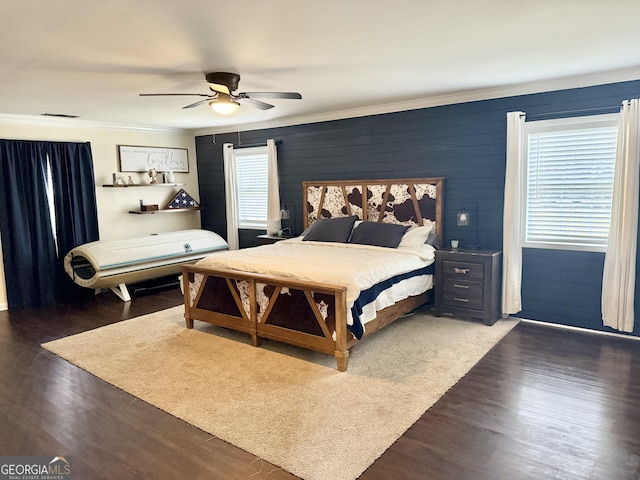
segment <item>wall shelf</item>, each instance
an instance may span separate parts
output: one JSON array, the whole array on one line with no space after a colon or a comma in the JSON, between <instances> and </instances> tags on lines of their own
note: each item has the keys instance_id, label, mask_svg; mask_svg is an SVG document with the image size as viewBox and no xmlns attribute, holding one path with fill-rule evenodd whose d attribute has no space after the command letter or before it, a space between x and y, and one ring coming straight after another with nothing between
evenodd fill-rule
<instances>
[{"instance_id":1,"label":"wall shelf","mask_svg":"<svg viewBox=\"0 0 640 480\"><path fill-rule=\"evenodd\" d=\"M135 214L140 215L148 214L169 213L183 213L196 211L201 210L201 207L189 207L187 208L178 208L168 209L156 210L146 211L136 210L132 210L127 213L131 214Z\"/></svg>"}]
</instances>

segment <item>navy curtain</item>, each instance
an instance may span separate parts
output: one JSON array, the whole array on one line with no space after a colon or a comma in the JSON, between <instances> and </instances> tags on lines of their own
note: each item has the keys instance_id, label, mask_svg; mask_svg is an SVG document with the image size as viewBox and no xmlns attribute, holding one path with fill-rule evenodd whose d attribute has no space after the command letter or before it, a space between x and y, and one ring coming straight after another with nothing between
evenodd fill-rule
<instances>
[{"instance_id":1,"label":"navy curtain","mask_svg":"<svg viewBox=\"0 0 640 480\"><path fill-rule=\"evenodd\" d=\"M75 246L98 239L97 207L95 197L95 185L90 143L45 142L10 140L0 140L0 226L9 308L27 308L44 306L87 292L75 285L64 272L63 259L67 252ZM52 193L54 199L56 235L54 239L49 206L49 198ZM48 193L48 174L49 168L54 190Z\"/></svg>"}]
</instances>

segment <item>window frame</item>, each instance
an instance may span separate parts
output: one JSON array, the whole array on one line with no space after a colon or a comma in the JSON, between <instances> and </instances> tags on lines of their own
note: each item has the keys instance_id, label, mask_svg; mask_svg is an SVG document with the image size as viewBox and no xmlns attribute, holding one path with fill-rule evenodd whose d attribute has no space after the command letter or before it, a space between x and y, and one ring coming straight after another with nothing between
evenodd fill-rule
<instances>
[{"instance_id":1,"label":"window frame","mask_svg":"<svg viewBox=\"0 0 640 480\"><path fill-rule=\"evenodd\" d=\"M525 122L522 146L522 168L521 185L522 227L522 248L532 248L577 251L600 252L606 252L608 245L594 244L580 244L567 241L547 241L541 240L531 241L527 240L529 209L528 211L529 195L528 187L529 179L529 138L530 134L586 128L594 128L609 127L618 129L619 113L606 114L535 121ZM613 189L613 173L610 181ZM615 170L615 154L613 167Z\"/></svg>"},{"instance_id":2,"label":"window frame","mask_svg":"<svg viewBox=\"0 0 640 480\"><path fill-rule=\"evenodd\" d=\"M239 229L256 230L267 230L268 204L268 146L256 146L258 147L235 148L233 152L236 175L235 176L235 184L237 203L237 220ZM258 155L264 157L264 171L266 174L264 181L264 219L253 219L251 220L242 218L242 200L243 190L240 184L241 178L241 171L240 162L242 162L242 157L254 157Z\"/></svg>"}]
</instances>

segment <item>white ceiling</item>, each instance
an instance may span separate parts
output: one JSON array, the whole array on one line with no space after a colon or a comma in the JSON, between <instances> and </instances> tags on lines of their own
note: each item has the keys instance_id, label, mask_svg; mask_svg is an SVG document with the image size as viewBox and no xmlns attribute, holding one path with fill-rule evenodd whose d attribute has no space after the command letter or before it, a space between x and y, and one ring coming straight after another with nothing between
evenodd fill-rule
<instances>
[{"instance_id":1,"label":"white ceiling","mask_svg":"<svg viewBox=\"0 0 640 480\"><path fill-rule=\"evenodd\" d=\"M38 119L42 113L79 115L81 121L105 124L192 129L235 128L247 124L284 124L406 109L460 99L467 100L640 78L640 1L636 0L374 0L238 0L232 3L208 0L113 0L98 2L83 0L0 0L0 116ZM303 100L273 100L274 108L265 112L244 104L233 117L216 114L206 105L184 110L180 107L197 101L199 97L140 97L138 93L208 93L204 72L227 71L241 73L240 91L298 91Z\"/></svg>"}]
</instances>

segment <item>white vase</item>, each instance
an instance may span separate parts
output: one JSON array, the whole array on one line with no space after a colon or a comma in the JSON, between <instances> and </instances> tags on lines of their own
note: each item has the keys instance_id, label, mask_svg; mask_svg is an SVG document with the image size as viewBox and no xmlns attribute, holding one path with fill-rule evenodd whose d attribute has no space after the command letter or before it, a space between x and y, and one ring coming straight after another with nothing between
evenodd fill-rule
<instances>
[{"instance_id":1,"label":"white vase","mask_svg":"<svg viewBox=\"0 0 640 480\"><path fill-rule=\"evenodd\" d=\"M277 235L279 230L281 229L281 224L280 220L268 220L267 223L267 234L270 235Z\"/></svg>"}]
</instances>

